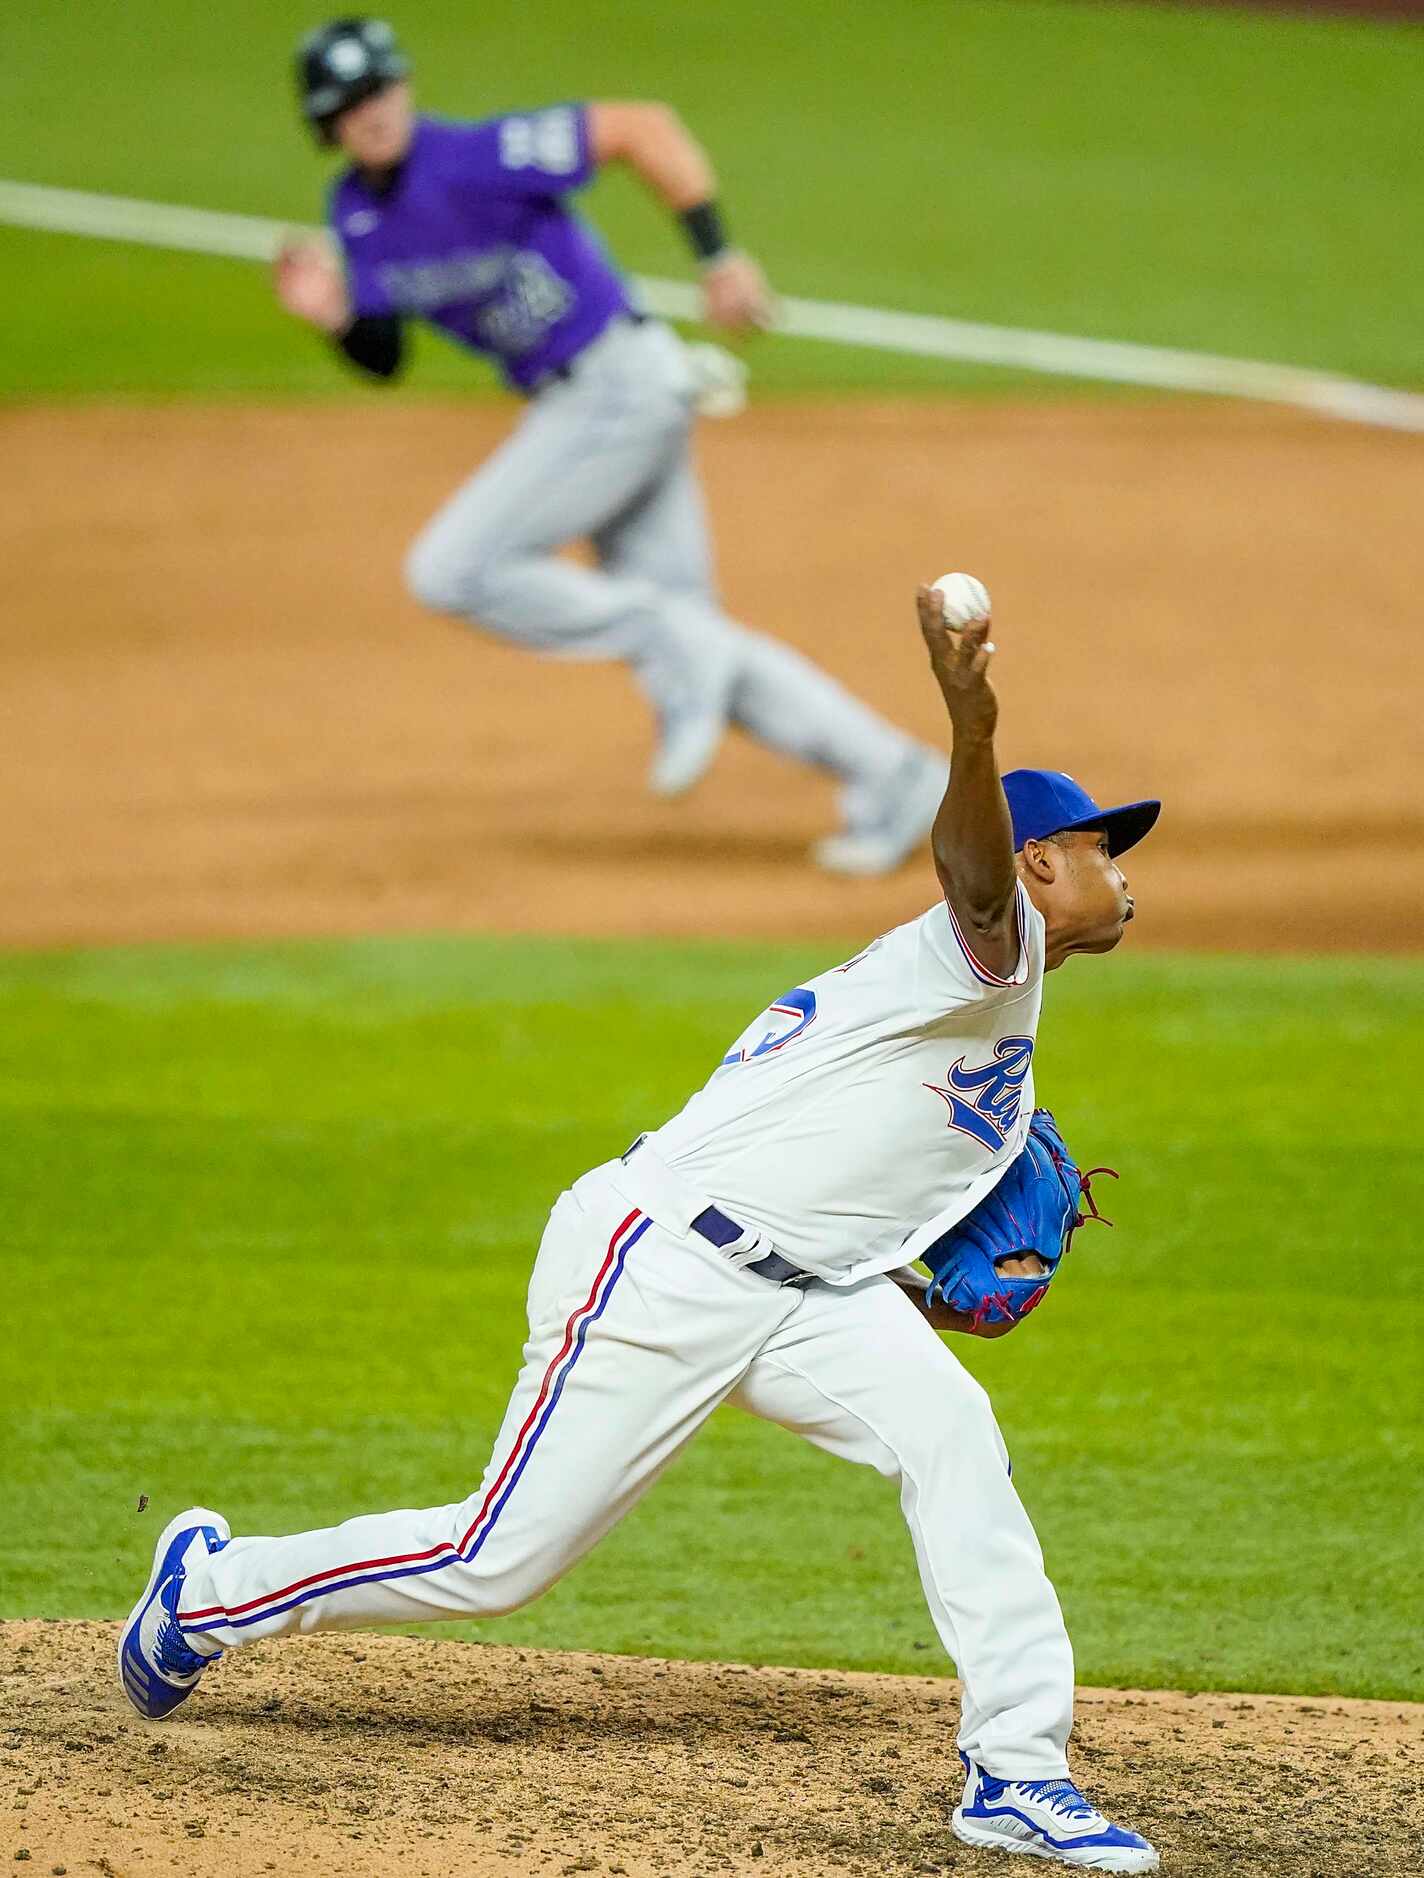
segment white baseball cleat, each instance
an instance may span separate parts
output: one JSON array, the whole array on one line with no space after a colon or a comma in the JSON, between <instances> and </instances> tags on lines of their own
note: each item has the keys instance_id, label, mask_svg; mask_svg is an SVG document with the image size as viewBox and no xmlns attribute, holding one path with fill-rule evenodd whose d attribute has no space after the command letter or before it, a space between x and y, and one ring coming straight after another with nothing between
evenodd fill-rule
<instances>
[{"instance_id":1,"label":"white baseball cleat","mask_svg":"<svg viewBox=\"0 0 1424 1878\"><path fill-rule=\"evenodd\" d=\"M1066 1778L1016 1781L996 1779L961 1753L967 1775L964 1795L951 1820L955 1836L968 1845L1043 1858L1094 1871L1141 1874L1159 1869L1158 1852L1141 1835L1111 1823L1087 1801L1073 1782Z\"/></svg>"},{"instance_id":2,"label":"white baseball cleat","mask_svg":"<svg viewBox=\"0 0 1424 1878\"><path fill-rule=\"evenodd\" d=\"M680 796L696 785L710 768L725 734L727 719L721 707L704 707L664 712L659 718L659 743L649 772L648 785L652 793L665 798Z\"/></svg>"},{"instance_id":3,"label":"white baseball cleat","mask_svg":"<svg viewBox=\"0 0 1424 1878\"><path fill-rule=\"evenodd\" d=\"M672 624L658 651L637 670L638 681L655 709L658 727L658 745L649 771L648 786L653 794L666 798L685 794L701 780L715 759L727 728L738 665L735 639L689 629L684 622Z\"/></svg>"},{"instance_id":4,"label":"white baseball cleat","mask_svg":"<svg viewBox=\"0 0 1424 1878\"><path fill-rule=\"evenodd\" d=\"M812 849L814 861L827 871L853 877L872 877L896 871L928 839L948 782L948 765L937 753L917 747L877 791L847 791L847 825L843 830L819 840Z\"/></svg>"}]
</instances>

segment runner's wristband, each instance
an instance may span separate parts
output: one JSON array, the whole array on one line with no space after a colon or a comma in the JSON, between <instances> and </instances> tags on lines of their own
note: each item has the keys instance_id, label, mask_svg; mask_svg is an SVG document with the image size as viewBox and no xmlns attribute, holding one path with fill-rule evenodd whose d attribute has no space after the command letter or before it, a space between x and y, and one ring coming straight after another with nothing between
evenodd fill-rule
<instances>
[{"instance_id":1,"label":"runner's wristband","mask_svg":"<svg viewBox=\"0 0 1424 1878\"><path fill-rule=\"evenodd\" d=\"M401 319L397 316L368 316L357 317L342 333L333 336L335 344L353 363L372 376L388 379L397 376L403 360L404 338Z\"/></svg>"},{"instance_id":2,"label":"runner's wristband","mask_svg":"<svg viewBox=\"0 0 1424 1878\"><path fill-rule=\"evenodd\" d=\"M679 216L691 247L698 260L705 265L721 259L731 246L716 201L709 199L681 212Z\"/></svg>"}]
</instances>

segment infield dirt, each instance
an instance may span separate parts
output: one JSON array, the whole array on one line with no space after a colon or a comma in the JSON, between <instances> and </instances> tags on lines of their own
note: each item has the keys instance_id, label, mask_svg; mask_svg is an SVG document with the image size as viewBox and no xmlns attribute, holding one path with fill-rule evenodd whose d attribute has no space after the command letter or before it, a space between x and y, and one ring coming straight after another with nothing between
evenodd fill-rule
<instances>
[{"instance_id":1,"label":"infield dirt","mask_svg":"<svg viewBox=\"0 0 1424 1878\"><path fill-rule=\"evenodd\" d=\"M603 1873L612 1875L758 1873L787 1878L953 1871L975 1878L1005 1873L1004 1857L959 1847L947 1825L961 1783L953 1747L958 1690L954 1681L577 1655L378 1636L302 1639L256 1649L222 1663L170 1723L147 1725L130 1713L112 1677L116 1625L28 1622L0 1626L1 1749L18 1794L0 1854L38 1872L99 1873L112 1878L176 1869L200 1877L312 1871L364 1878ZM1182 1878L1412 1878L1424 1832L1424 1708L1392 1703L1082 1690L1074 1744L1080 1777L1103 1804L1150 1835Z\"/></svg>"},{"instance_id":2,"label":"infield dirt","mask_svg":"<svg viewBox=\"0 0 1424 1878\"><path fill-rule=\"evenodd\" d=\"M420 524L509 427L508 411L374 401L354 407L15 409L0 419L0 676L3 694L0 944L418 929L863 936L922 909L930 886L923 863L886 882L848 883L816 874L804 850L835 818L830 784L734 738L691 802L660 805L641 789L651 730L631 683L617 668L544 662L422 611L401 590L402 553ZM913 624L912 586L955 565L983 575L996 595L1003 760L1066 767L1106 798L1164 797L1161 830L1131 860L1140 943L1308 949L1417 947L1424 888L1424 816L1417 789L1424 555L1418 438L1218 405L915 404L770 407L704 433L702 450L727 599L736 614L799 645L904 724L942 742L945 725Z\"/></svg>"}]
</instances>

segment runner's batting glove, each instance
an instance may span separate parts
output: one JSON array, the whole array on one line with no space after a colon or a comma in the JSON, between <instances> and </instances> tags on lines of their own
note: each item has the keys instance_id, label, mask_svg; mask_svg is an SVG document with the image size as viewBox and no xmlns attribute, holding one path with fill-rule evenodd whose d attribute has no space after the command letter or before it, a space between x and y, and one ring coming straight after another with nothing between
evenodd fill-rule
<instances>
[{"instance_id":1,"label":"runner's batting glove","mask_svg":"<svg viewBox=\"0 0 1424 1878\"><path fill-rule=\"evenodd\" d=\"M1016 1324L1040 1304L1076 1229L1090 1218L1111 1225L1100 1213L1090 1191L1090 1180L1102 1173L1117 1179L1114 1169L1078 1170L1048 1109L1037 1109L1032 1116L1027 1142L997 1185L970 1213L921 1256L934 1275L925 1295L927 1305L939 1301L971 1318L976 1328L985 1324ZM1010 1276L999 1270L997 1261L1036 1252L1048 1269L1035 1277Z\"/></svg>"}]
</instances>

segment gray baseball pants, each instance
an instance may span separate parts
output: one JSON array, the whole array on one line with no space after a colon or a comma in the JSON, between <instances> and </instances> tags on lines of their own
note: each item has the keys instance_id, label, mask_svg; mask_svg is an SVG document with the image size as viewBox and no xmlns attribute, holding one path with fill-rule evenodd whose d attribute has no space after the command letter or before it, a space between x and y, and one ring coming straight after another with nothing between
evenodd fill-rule
<instances>
[{"instance_id":1,"label":"gray baseball pants","mask_svg":"<svg viewBox=\"0 0 1424 1878\"><path fill-rule=\"evenodd\" d=\"M716 597L707 522L689 450L697 388L685 348L668 326L619 320L584 350L567 379L553 381L533 399L521 424L420 533L407 557L407 584L425 605L480 624L511 642L556 657L626 661L659 714L706 707L708 698L725 697L730 719L773 750L823 766L851 785L873 786L889 778L915 746L911 740L796 651L730 620ZM584 537L593 543L599 566L588 568L558 557L557 549Z\"/></svg>"}]
</instances>

